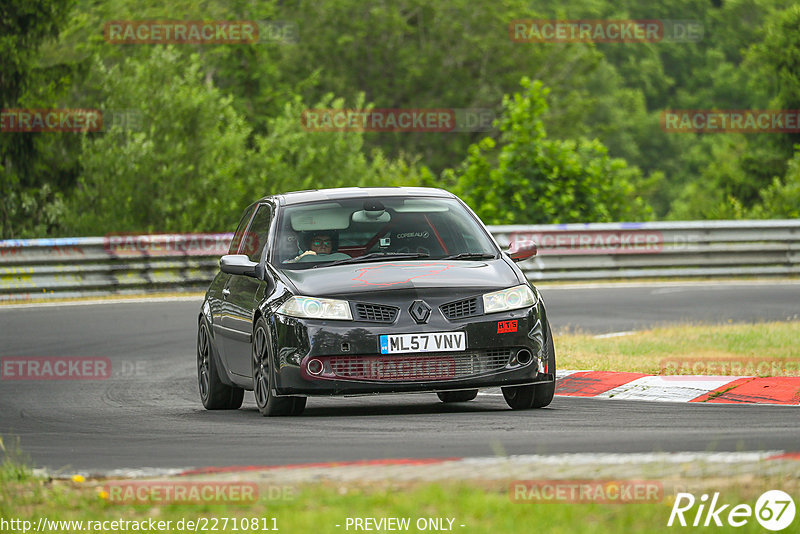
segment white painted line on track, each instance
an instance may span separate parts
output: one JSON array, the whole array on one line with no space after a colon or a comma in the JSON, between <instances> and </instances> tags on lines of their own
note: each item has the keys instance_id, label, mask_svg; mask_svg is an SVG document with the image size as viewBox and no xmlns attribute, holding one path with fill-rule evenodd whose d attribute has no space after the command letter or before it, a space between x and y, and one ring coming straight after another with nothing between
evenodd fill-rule
<instances>
[{"instance_id":1,"label":"white painted line on track","mask_svg":"<svg viewBox=\"0 0 800 534\"><path fill-rule=\"evenodd\" d=\"M379 466L369 462L313 464L245 466L240 469L221 467L219 472L190 473L194 468L153 468L67 471L63 470L34 469L34 475L64 479L80 474L86 477L98 476L108 478L157 478L188 474L202 476L206 478L217 476L240 478L269 476L271 480L285 479L300 483L304 482L315 483L322 479L351 480L400 477L414 479L471 479L484 477L489 479L508 478L510 473L519 473L533 468L540 469L585 467L595 472L604 467L610 468L640 466L684 466L690 464L732 466L743 468L745 472L762 472L764 464L758 463L782 456L786 451L778 450L762 451L706 452L599 453L538 454L444 459L427 464L413 463L405 466L402 461ZM724 471L730 474L731 467L725 467ZM548 471L551 476L560 476L552 471ZM670 467L669 472L674 471L675 467Z\"/></svg>"},{"instance_id":2,"label":"white painted line on track","mask_svg":"<svg viewBox=\"0 0 800 534\"><path fill-rule=\"evenodd\" d=\"M706 461L710 462L735 464L739 463L760 461L770 457L780 455L785 451L748 451L746 452L697 452L659 453L584 453L545 455L513 455L506 457L465 458L459 461L472 465L493 464L501 462L511 462L523 464L529 463L551 465L611 465L635 463L674 463L679 464L687 462Z\"/></svg>"},{"instance_id":3,"label":"white painted line on track","mask_svg":"<svg viewBox=\"0 0 800 534\"><path fill-rule=\"evenodd\" d=\"M86 470L73 471L59 470L49 470L45 468L36 468L32 470L35 476L40 476L58 478L71 478L75 475L81 475L85 477L101 475L101 476L111 478L150 478L179 475L191 467L179 468L164 468L144 467L140 468L101 470L92 471Z\"/></svg>"},{"instance_id":4,"label":"white painted line on track","mask_svg":"<svg viewBox=\"0 0 800 534\"><path fill-rule=\"evenodd\" d=\"M648 376L642 377L595 396L601 398L610 398L624 400L637 400L683 402L687 402L743 377L735 376L690 376L676 375L674 376Z\"/></svg>"},{"instance_id":5,"label":"white painted line on track","mask_svg":"<svg viewBox=\"0 0 800 534\"><path fill-rule=\"evenodd\" d=\"M753 280L677 281L651 282L645 281L639 282L574 283L549 285L545 282L530 281L538 288L546 291L559 290L594 289L609 289L613 290L623 288L655 288L682 287L696 289L731 286L737 286L772 285L776 286L785 285L800 285L800 280L792 279L785 279L775 280L762 279Z\"/></svg>"},{"instance_id":6,"label":"white painted line on track","mask_svg":"<svg viewBox=\"0 0 800 534\"><path fill-rule=\"evenodd\" d=\"M72 306L83 306L107 304L122 304L131 303L135 304L148 303L181 302L188 302L195 301L201 304L203 297L202 295L159 297L126 298L112 299L82 300L68 301L49 302L16 304L0 304L0 313L4 310L11 310L41 308Z\"/></svg>"}]
</instances>

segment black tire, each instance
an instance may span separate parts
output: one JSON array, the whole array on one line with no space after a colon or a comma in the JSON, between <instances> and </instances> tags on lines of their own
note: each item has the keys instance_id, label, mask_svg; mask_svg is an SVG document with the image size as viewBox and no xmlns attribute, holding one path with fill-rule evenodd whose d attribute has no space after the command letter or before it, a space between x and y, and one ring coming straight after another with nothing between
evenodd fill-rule
<instances>
[{"instance_id":1,"label":"black tire","mask_svg":"<svg viewBox=\"0 0 800 534\"><path fill-rule=\"evenodd\" d=\"M439 392L436 394L443 403L466 402L475 399L478 393L477 389L472 390L455 391Z\"/></svg>"},{"instance_id":2,"label":"black tire","mask_svg":"<svg viewBox=\"0 0 800 534\"><path fill-rule=\"evenodd\" d=\"M547 406L552 402L554 395L556 385L554 380L553 382L540 384L536 384L532 408L542 408ZM556 358L553 340L549 322L546 322L546 328L545 328L547 339L545 345L545 359L547 362L547 372L551 374L555 375L556 371Z\"/></svg>"},{"instance_id":3,"label":"black tire","mask_svg":"<svg viewBox=\"0 0 800 534\"><path fill-rule=\"evenodd\" d=\"M273 352L268 327L263 318L259 318L255 325L252 345L253 367L253 379L254 395L258 409L262 416L278 416L299 415L305 407L305 397L277 397L273 395L271 384L272 377L271 372L272 356ZM296 399L302 399L302 403L297 403Z\"/></svg>"},{"instance_id":4,"label":"black tire","mask_svg":"<svg viewBox=\"0 0 800 534\"><path fill-rule=\"evenodd\" d=\"M550 404L554 396L555 388L555 381L552 382L533 385L501 388L503 395L508 405L515 410L522 410L534 408L542 408ZM544 356L547 362L547 367L548 373L556 374L556 362L554 346L549 322L546 321L544 330L546 335L544 352Z\"/></svg>"},{"instance_id":5,"label":"black tire","mask_svg":"<svg viewBox=\"0 0 800 534\"><path fill-rule=\"evenodd\" d=\"M505 387L501 388L504 397L508 405L514 410L523 410L532 408L535 390L536 385L526 385L528 386Z\"/></svg>"},{"instance_id":6,"label":"black tire","mask_svg":"<svg viewBox=\"0 0 800 534\"><path fill-rule=\"evenodd\" d=\"M219 371L214 356L209 329L205 319L201 319L198 327L197 354L198 387L202 403L207 410L234 410L240 408L243 401L244 389L227 385L221 381Z\"/></svg>"},{"instance_id":7,"label":"black tire","mask_svg":"<svg viewBox=\"0 0 800 534\"><path fill-rule=\"evenodd\" d=\"M298 416L302 414L305 408L307 399L306 397L292 397L294 402L293 401L293 406L291 412L291 416Z\"/></svg>"}]
</instances>

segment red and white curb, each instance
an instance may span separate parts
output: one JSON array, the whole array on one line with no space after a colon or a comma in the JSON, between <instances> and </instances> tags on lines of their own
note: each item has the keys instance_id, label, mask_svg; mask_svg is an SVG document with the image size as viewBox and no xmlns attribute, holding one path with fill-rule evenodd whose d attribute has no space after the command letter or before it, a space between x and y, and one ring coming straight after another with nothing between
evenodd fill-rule
<instances>
[{"instance_id":1,"label":"red and white curb","mask_svg":"<svg viewBox=\"0 0 800 534\"><path fill-rule=\"evenodd\" d=\"M800 377L758 377L724 376L650 375L640 373L596 371L565 370L557 372L556 396L593 397L621 400L684 402L715 404L758 404L800 406ZM481 392L485 395L501 395L498 391Z\"/></svg>"},{"instance_id":2,"label":"red and white curb","mask_svg":"<svg viewBox=\"0 0 800 534\"><path fill-rule=\"evenodd\" d=\"M511 472L528 466L537 468L598 468L603 466L619 470L620 466L669 465L671 470L677 465L701 464L728 466L723 468L730 474L732 465L740 466L775 460L790 461L800 461L800 453L777 450L759 451L719 452L675 452L631 453L587 453L537 454L484 457L412 458L385 459L276 465L254 465L198 468L185 470L179 476L189 476L233 473L278 471L285 474L291 471L318 474L323 471L339 471L356 474L361 478L377 471L376 478L384 478L389 471L394 474L405 472L414 475L424 471L452 474L459 473L459 477L474 478L483 478L495 469L499 469L498 474L509 475L503 468L513 468Z\"/></svg>"},{"instance_id":3,"label":"red and white curb","mask_svg":"<svg viewBox=\"0 0 800 534\"><path fill-rule=\"evenodd\" d=\"M322 481L358 482L381 481L502 480L528 478L564 479L587 478L603 478L618 479L696 477L711 479L735 476L783 476L797 472L800 453L777 450L760 451L718 452L691 452L538 454L485 457L405 458L278 465L247 465L174 469L129 469L108 471L100 473L49 473L44 470L34 470L40 475L66 479L76 474L87 477L153 479L214 480L218 481L249 480L254 482L292 484L318 483Z\"/></svg>"},{"instance_id":4,"label":"red and white curb","mask_svg":"<svg viewBox=\"0 0 800 534\"><path fill-rule=\"evenodd\" d=\"M636 373L585 371L565 371L558 374L556 394L564 396L596 397L614 399L684 402L698 402L714 404L755 404L800 405L800 377L751 377L729 376L689 376L681 375L665 376Z\"/></svg>"}]
</instances>

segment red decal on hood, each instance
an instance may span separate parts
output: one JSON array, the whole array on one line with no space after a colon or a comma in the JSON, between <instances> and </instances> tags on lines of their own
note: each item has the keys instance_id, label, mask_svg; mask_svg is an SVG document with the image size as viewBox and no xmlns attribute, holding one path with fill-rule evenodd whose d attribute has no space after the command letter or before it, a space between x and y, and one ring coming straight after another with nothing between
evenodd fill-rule
<instances>
[{"instance_id":1,"label":"red decal on hood","mask_svg":"<svg viewBox=\"0 0 800 534\"><path fill-rule=\"evenodd\" d=\"M414 279L438 274L450 269L453 265L448 263L438 263L390 264L382 264L358 269L359 274L352 280L362 284L372 286L386 286L404 284L408 283Z\"/></svg>"}]
</instances>

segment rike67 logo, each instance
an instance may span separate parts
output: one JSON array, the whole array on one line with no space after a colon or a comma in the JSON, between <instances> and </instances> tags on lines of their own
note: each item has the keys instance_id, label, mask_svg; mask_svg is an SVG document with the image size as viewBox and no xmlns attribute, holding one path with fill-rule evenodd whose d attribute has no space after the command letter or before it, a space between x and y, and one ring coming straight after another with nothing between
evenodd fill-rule
<instances>
[{"instance_id":1,"label":"rike67 logo","mask_svg":"<svg viewBox=\"0 0 800 534\"><path fill-rule=\"evenodd\" d=\"M725 524L735 527L740 527L746 524L754 517L763 528L772 531L781 531L791 526L794 520L796 511L795 504L791 496L781 490L770 490L762 494L757 500L754 507L744 503L735 505L720 503L720 492L715 492L709 502L709 494L702 494L698 501L692 493L678 493L666 526L721 526Z\"/></svg>"}]
</instances>

